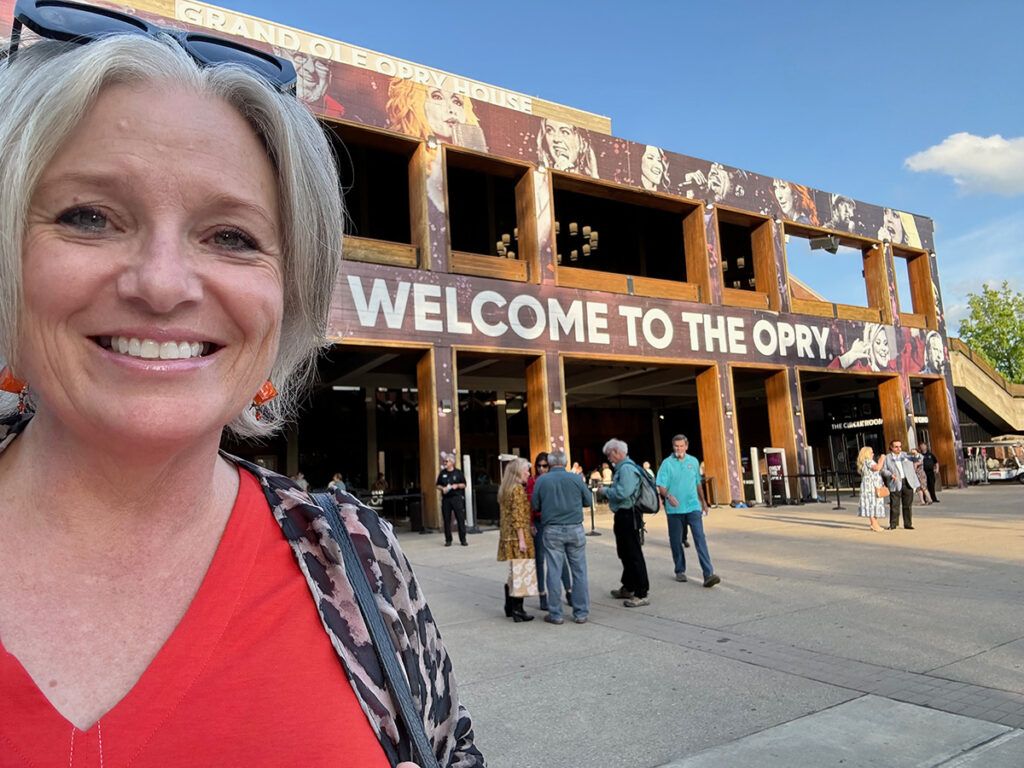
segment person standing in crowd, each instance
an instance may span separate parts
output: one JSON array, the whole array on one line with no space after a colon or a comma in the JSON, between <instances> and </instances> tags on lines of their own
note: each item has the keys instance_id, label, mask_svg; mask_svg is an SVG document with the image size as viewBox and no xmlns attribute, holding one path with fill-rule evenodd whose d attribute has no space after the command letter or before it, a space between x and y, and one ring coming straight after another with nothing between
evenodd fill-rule
<instances>
[{"instance_id":1,"label":"person standing in crowd","mask_svg":"<svg viewBox=\"0 0 1024 768\"><path fill-rule=\"evenodd\" d=\"M532 515L533 532L536 557L536 565L539 593L539 608L544 611L548 611L548 598L547 585L545 577L545 566L546 562L543 539L543 522L538 511L534 509ZM542 452L537 454L534 465L534 473L530 475L526 485L526 495L531 504L536 481L549 470L548 453ZM571 605L571 594L572 582L567 562L562 571L562 583L565 589L567 603ZM556 590L554 594L558 600L561 592Z\"/></svg>"},{"instance_id":2,"label":"person standing in crowd","mask_svg":"<svg viewBox=\"0 0 1024 768\"><path fill-rule=\"evenodd\" d=\"M335 473L332 478L327 487L329 491L334 492L339 491L343 492L347 491L347 487L343 479L342 473Z\"/></svg>"},{"instance_id":3,"label":"person standing in crowd","mask_svg":"<svg viewBox=\"0 0 1024 768\"><path fill-rule=\"evenodd\" d=\"M442 494L442 515L445 540L445 546L452 546L453 541L452 532L452 517L454 514L461 546L468 546L466 535L466 518L465 497L466 479L461 470L455 467L454 455L444 454L444 467L439 474L436 483Z\"/></svg>"},{"instance_id":4,"label":"person standing in crowd","mask_svg":"<svg viewBox=\"0 0 1024 768\"><path fill-rule=\"evenodd\" d=\"M603 485L607 486L612 484L613 480L613 472L609 462L603 462L601 468L601 481Z\"/></svg>"},{"instance_id":5,"label":"person standing in crowd","mask_svg":"<svg viewBox=\"0 0 1024 768\"><path fill-rule=\"evenodd\" d=\"M499 562L535 557L534 541L530 531L531 511L525 488L530 472L530 465L527 459L515 458L506 465L498 494L500 510L500 532L497 558ZM522 597L513 597L510 592L512 577L510 561L510 572L504 588L505 596L504 610L506 617L511 618L517 623L533 620L534 616L525 612Z\"/></svg>"},{"instance_id":6,"label":"person standing in crowd","mask_svg":"<svg viewBox=\"0 0 1024 768\"><path fill-rule=\"evenodd\" d=\"M674 561L675 577L678 582L687 582L684 544L687 526L691 529L703 576L703 587L711 588L722 581L714 572L707 546L703 525L703 517L709 513L701 481L700 462L693 456L687 454L688 439L685 435L677 434L672 439L673 454L660 465L656 480L659 493L664 500L668 526L670 545Z\"/></svg>"},{"instance_id":7,"label":"person standing in crowd","mask_svg":"<svg viewBox=\"0 0 1024 768\"><path fill-rule=\"evenodd\" d=\"M920 485L914 464L921 461L920 457L915 459L902 451L902 442L898 440L890 441L890 452L886 455L881 472L890 492L889 503L889 530L898 529L901 506L904 529L913 530L912 519L912 508L915 492Z\"/></svg>"},{"instance_id":8,"label":"person standing in crowd","mask_svg":"<svg viewBox=\"0 0 1024 768\"><path fill-rule=\"evenodd\" d=\"M915 497L919 496L921 504L926 505L931 504L926 492L927 476L923 467L923 457L917 449L913 449L908 453L914 462L914 467L918 482L918 486L915 490Z\"/></svg>"},{"instance_id":9,"label":"person standing in crowd","mask_svg":"<svg viewBox=\"0 0 1024 768\"><path fill-rule=\"evenodd\" d=\"M614 515L613 527L617 552L623 566L620 588L611 590L611 596L624 600L625 607L637 607L649 605L649 580L639 532L642 524L641 514L635 510L635 501L638 494L643 469L628 457L628 445L623 441L613 438L604 445L603 453L614 466L614 473L610 483L599 491L605 496Z\"/></svg>"},{"instance_id":10,"label":"person standing in crowd","mask_svg":"<svg viewBox=\"0 0 1024 768\"><path fill-rule=\"evenodd\" d=\"M571 466L570 472L582 476L583 474L583 468L579 462L574 462Z\"/></svg>"},{"instance_id":11,"label":"person standing in crowd","mask_svg":"<svg viewBox=\"0 0 1024 768\"><path fill-rule=\"evenodd\" d=\"M938 467L938 460L934 453L932 453L928 444L922 442L920 446L920 454L922 458L922 464L925 474L927 490L932 503L939 503L936 493L936 474Z\"/></svg>"},{"instance_id":12,"label":"person standing in crowd","mask_svg":"<svg viewBox=\"0 0 1024 768\"><path fill-rule=\"evenodd\" d=\"M566 455L560 451L546 454L550 470L539 477L534 488L532 503L533 509L539 511L544 534L544 547L546 558L547 589L551 596L558 595L559 577L567 563L572 577L572 591L570 600L575 624L587 623L589 612L589 593L585 547L586 538L583 525L583 508L592 505L592 494L580 476L566 471ZM564 623L560 599L553 599L548 602L548 614L544 620L555 625Z\"/></svg>"},{"instance_id":13,"label":"person standing in crowd","mask_svg":"<svg viewBox=\"0 0 1024 768\"><path fill-rule=\"evenodd\" d=\"M857 455L856 466L861 478L859 506L859 517L867 517L871 531L883 531L877 519L886 516L886 499L878 495L877 489L883 487L883 482L880 472L883 466L884 461L880 460L876 462L872 446L864 446Z\"/></svg>"},{"instance_id":14,"label":"person standing in crowd","mask_svg":"<svg viewBox=\"0 0 1024 768\"><path fill-rule=\"evenodd\" d=\"M654 480L655 477L655 473L653 470L649 461L643 461L642 468L647 475Z\"/></svg>"}]
</instances>

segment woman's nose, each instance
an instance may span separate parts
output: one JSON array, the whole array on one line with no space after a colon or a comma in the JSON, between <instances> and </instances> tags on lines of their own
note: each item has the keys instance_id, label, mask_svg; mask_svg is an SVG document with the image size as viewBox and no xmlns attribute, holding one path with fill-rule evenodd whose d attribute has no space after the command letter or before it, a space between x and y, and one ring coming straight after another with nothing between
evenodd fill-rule
<instances>
[{"instance_id":1,"label":"woman's nose","mask_svg":"<svg viewBox=\"0 0 1024 768\"><path fill-rule=\"evenodd\" d=\"M155 232L150 236L140 239L137 253L118 278L118 292L121 298L141 305L147 310L155 314L167 314L183 305L199 302L203 296L201 280L195 269L186 241L175 231Z\"/></svg>"}]
</instances>

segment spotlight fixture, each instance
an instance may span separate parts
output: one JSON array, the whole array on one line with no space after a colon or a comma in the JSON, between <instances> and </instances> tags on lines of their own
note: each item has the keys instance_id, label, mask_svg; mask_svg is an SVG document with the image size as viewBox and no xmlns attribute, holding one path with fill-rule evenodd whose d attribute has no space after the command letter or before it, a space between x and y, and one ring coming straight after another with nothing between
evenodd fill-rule
<instances>
[{"instance_id":1,"label":"spotlight fixture","mask_svg":"<svg viewBox=\"0 0 1024 768\"><path fill-rule=\"evenodd\" d=\"M836 254L840 245L840 241L838 237L833 235L823 236L824 237L811 238L809 242L811 250L818 250L822 249L832 254Z\"/></svg>"},{"instance_id":2,"label":"spotlight fixture","mask_svg":"<svg viewBox=\"0 0 1024 768\"><path fill-rule=\"evenodd\" d=\"M554 414L562 414L562 405L561 401L555 400L552 404L552 409Z\"/></svg>"}]
</instances>

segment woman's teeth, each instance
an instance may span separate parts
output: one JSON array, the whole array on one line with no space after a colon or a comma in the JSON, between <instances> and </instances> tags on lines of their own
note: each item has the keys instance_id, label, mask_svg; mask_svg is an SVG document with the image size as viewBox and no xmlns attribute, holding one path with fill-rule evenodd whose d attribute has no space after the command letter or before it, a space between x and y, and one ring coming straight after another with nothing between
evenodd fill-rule
<instances>
[{"instance_id":1,"label":"woman's teeth","mask_svg":"<svg viewBox=\"0 0 1024 768\"><path fill-rule=\"evenodd\" d=\"M112 351L138 358L167 360L184 359L199 357L207 352L209 345L203 342L175 341L160 342L149 339L140 339L135 337L111 336L109 347Z\"/></svg>"}]
</instances>

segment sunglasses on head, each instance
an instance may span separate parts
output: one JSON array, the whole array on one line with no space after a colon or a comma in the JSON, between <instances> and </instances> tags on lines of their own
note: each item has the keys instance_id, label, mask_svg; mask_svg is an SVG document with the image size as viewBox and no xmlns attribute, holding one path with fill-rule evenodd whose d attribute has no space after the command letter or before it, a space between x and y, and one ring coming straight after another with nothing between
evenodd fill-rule
<instances>
[{"instance_id":1,"label":"sunglasses on head","mask_svg":"<svg viewBox=\"0 0 1024 768\"><path fill-rule=\"evenodd\" d=\"M293 64L288 60L233 41L199 32L191 32L161 27L139 18L111 10L65 0L18 0L15 9L8 58L12 62L20 43L22 27L26 27L43 38L76 44L86 44L108 36L122 34L142 34L152 37L169 36L196 61L203 66L231 63L247 67L262 76L273 88L283 93L295 93L296 74Z\"/></svg>"}]
</instances>

